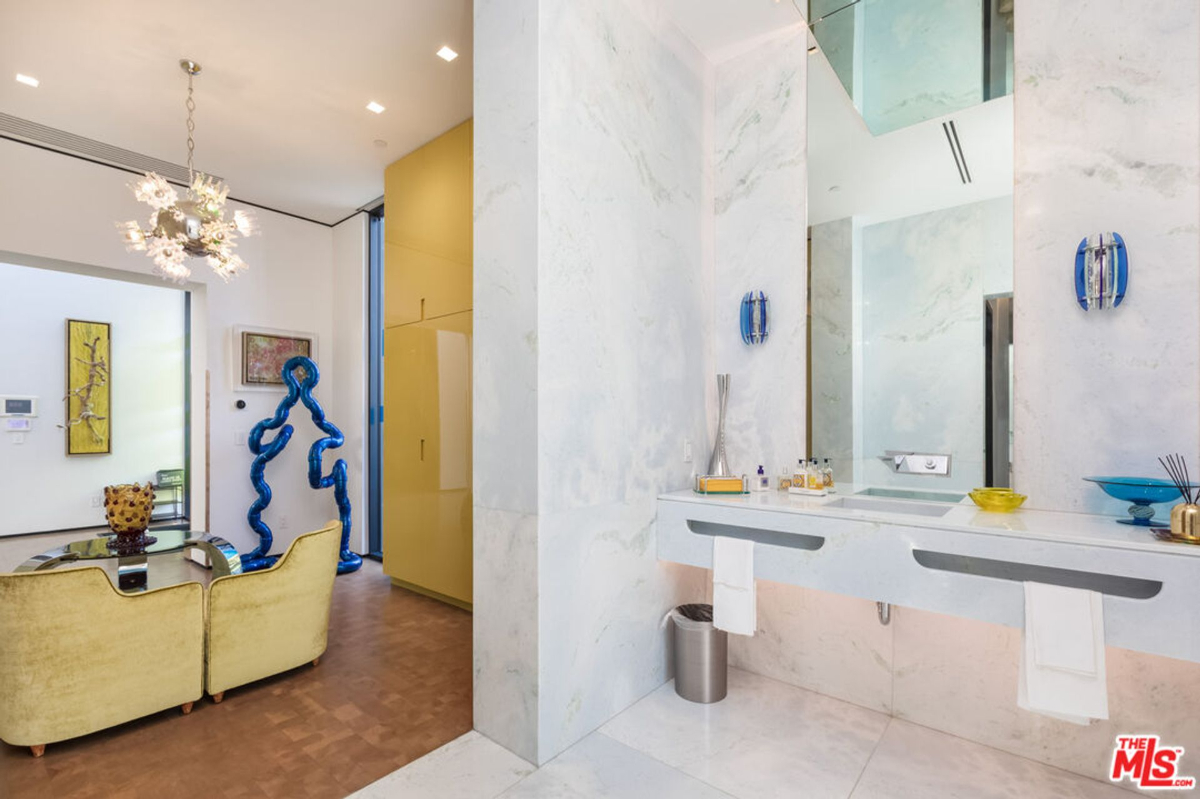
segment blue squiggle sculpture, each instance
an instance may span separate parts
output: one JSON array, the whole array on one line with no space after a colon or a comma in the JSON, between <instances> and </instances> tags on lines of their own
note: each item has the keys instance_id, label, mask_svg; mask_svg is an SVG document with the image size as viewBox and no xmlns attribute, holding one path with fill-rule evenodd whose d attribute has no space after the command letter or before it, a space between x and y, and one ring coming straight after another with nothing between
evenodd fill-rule
<instances>
[{"instance_id":1,"label":"blue squiggle sculpture","mask_svg":"<svg viewBox=\"0 0 1200 799\"><path fill-rule=\"evenodd\" d=\"M260 538L259 546L242 558L243 571L254 571L270 567L279 558L268 554L273 542L273 534L261 517L273 497L265 477L265 466L284 450L294 431L293 425L286 424L290 411L299 400L309 409L313 423L327 435L311 444L308 457L308 479L312 489L333 488L342 528L338 574L357 571L362 565L361 557L350 550L351 508L347 493L347 462L339 457L328 475L321 475L323 453L326 449L342 447L344 440L341 430L326 420L324 411L311 392L319 380L319 370L309 357L299 356L290 359L283 365L282 378L287 388L287 394L280 402L273 417L259 422L250 433L248 445L255 457L250 472L251 482L259 497L252 504L247 515L249 525ZM278 434L264 446L262 440L264 432L281 428ZM297 380L294 371L304 368L305 376L302 382Z\"/></svg>"}]
</instances>

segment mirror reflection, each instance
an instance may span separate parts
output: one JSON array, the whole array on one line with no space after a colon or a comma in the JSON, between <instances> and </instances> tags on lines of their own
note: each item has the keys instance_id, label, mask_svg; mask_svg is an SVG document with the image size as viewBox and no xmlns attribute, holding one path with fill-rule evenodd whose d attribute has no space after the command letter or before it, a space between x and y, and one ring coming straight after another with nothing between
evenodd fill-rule
<instances>
[{"instance_id":1,"label":"mirror reflection","mask_svg":"<svg viewBox=\"0 0 1200 799\"><path fill-rule=\"evenodd\" d=\"M808 129L809 287L809 452L832 460L837 480L886 489L965 492L977 486L1011 486L1013 182L1012 2L1003 0L812 0L809 9Z\"/></svg>"}]
</instances>

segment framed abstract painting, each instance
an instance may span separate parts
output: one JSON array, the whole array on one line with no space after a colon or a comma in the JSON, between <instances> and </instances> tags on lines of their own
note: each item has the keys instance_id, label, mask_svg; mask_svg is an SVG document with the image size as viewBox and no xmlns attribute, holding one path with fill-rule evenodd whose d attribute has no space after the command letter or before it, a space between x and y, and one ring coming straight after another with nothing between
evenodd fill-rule
<instances>
[{"instance_id":1,"label":"framed abstract painting","mask_svg":"<svg viewBox=\"0 0 1200 799\"><path fill-rule=\"evenodd\" d=\"M242 388L280 388L284 385L281 376L282 367L291 357L306 356L316 360L316 336L312 334L244 328L237 328L237 342L240 353L240 383Z\"/></svg>"},{"instance_id":2,"label":"framed abstract painting","mask_svg":"<svg viewBox=\"0 0 1200 799\"><path fill-rule=\"evenodd\" d=\"M111 325L107 323L67 319L66 324L66 422L63 426L66 430L66 450L68 455L107 454L112 453L111 396Z\"/></svg>"}]
</instances>

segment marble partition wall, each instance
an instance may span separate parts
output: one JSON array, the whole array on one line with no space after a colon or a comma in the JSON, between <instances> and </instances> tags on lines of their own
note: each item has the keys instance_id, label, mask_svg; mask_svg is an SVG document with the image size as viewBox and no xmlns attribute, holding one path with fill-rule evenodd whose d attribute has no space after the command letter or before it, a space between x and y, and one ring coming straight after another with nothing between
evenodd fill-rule
<instances>
[{"instance_id":1,"label":"marble partition wall","mask_svg":"<svg viewBox=\"0 0 1200 799\"><path fill-rule=\"evenodd\" d=\"M656 495L688 486L693 465L683 458L685 442L694 442L697 458L706 447L713 396L711 215L708 64L650 0L585 0L557 2L479 0L475 7L476 60L475 723L478 730L536 764L547 761L669 678L666 636L659 621L672 606L704 597L703 572L657 562L654 525Z\"/></svg>"},{"instance_id":2,"label":"marble partition wall","mask_svg":"<svg viewBox=\"0 0 1200 799\"><path fill-rule=\"evenodd\" d=\"M692 465L683 459L684 441L705 442L713 369L707 341L711 328L712 272L704 251L707 188L706 62L651 0L577 0L542 4L540 13L538 318L539 598L539 763L551 758L669 678L666 638L658 623L670 607L703 596L702 572L658 563L654 535L657 494L688 487Z\"/></svg>"},{"instance_id":3,"label":"marble partition wall","mask_svg":"<svg viewBox=\"0 0 1200 799\"><path fill-rule=\"evenodd\" d=\"M538 625L537 292L538 91L537 0L476 0L474 7L474 188L473 517L474 617L474 728L529 761L537 757L538 664Z\"/></svg>"},{"instance_id":4,"label":"marble partition wall","mask_svg":"<svg viewBox=\"0 0 1200 799\"><path fill-rule=\"evenodd\" d=\"M1124 503L1109 500L1081 477L1099 474L1161 475L1155 456L1181 451L1195 463L1200 456L1200 231L1200 4L1192 0L1018 0L1015 12L1016 237L1015 350L1015 489L1028 494L1030 507L1123 514ZM1131 268L1127 298L1118 310L1085 312L1075 302L1072 281L1074 250L1085 235L1116 230L1128 243Z\"/></svg>"},{"instance_id":5,"label":"marble partition wall","mask_svg":"<svg viewBox=\"0 0 1200 799\"><path fill-rule=\"evenodd\" d=\"M715 204L715 290L714 337L717 371L732 375L727 414L727 453L734 472L753 474L761 463L772 476L805 455L806 369L806 91L807 60L805 27L799 25L779 32L746 53L714 66ZM750 290L763 290L771 300L771 328L769 340L761 346L744 345L739 334L740 297ZM705 460L695 465L703 471Z\"/></svg>"}]
</instances>

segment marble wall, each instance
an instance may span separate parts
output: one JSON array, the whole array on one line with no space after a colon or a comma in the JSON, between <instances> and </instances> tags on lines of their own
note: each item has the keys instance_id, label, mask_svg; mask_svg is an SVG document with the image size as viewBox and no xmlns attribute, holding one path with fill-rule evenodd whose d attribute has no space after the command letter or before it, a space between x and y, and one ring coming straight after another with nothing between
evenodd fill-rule
<instances>
[{"instance_id":1,"label":"marble wall","mask_svg":"<svg viewBox=\"0 0 1200 799\"><path fill-rule=\"evenodd\" d=\"M847 218L811 227L809 294L811 381L811 438L812 454L822 459L829 458L837 482L851 482L854 478L856 407L861 408L861 397L855 397L855 308L860 304L856 301L854 257L855 226L852 219ZM861 429L861 416L857 424Z\"/></svg>"},{"instance_id":2,"label":"marble wall","mask_svg":"<svg viewBox=\"0 0 1200 799\"><path fill-rule=\"evenodd\" d=\"M1200 293L1200 7L1194 0L1163 0L1150 7L1136 0L1018 0L1015 18L1016 117L1015 488L1029 495L1029 506L1122 514L1125 504L1109 500L1080 477L1095 474L1160 475L1155 455L1179 451L1194 461L1200 453L1200 340L1197 336L1197 298ZM1128 294L1120 309L1085 313L1075 302L1071 277L1075 248L1085 235L1110 230L1121 232L1129 247L1131 270Z\"/></svg>"},{"instance_id":3,"label":"marble wall","mask_svg":"<svg viewBox=\"0 0 1200 799\"><path fill-rule=\"evenodd\" d=\"M739 469L790 462L804 443L804 231L804 105L796 94L806 64L782 39L717 66L708 65L647 0L558 2L479 0L476 4L476 726L531 761L543 762L665 679L667 651L657 620L672 603L704 595L706 574L654 561L654 495L686 485L691 468L704 468L713 417L713 372L731 371L730 453ZM1151 16L1130 0L1018 2L1017 373L1017 480L1034 505L1095 508L1078 475L1136 469L1145 452L1198 444L1200 386L1195 327L1198 192L1197 9L1190 1L1172 0ZM1102 729L1078 744L1040 718L1015 709L1014 631L900 608L888 628L878 626L872 603L784 586L761 585L759 636L734 641L730 659L736 665L1093 776ZM1188 665L1110 650L1114 727L1155 723L1184 745L1199 746L1191 721L1174 708L1194 701L1196 676ZM1071 297L1069 271L1075 244L1085 233L1115 228L1127 236L1135 263L1130 297L1116 313L1082 315ZM748 353L736 335L735 300L752 287L771 292L776 326L769 345ZM1147 388L1106 402L1102 389L1115 382ZM693 463L682 461L683 441L695 443Z\"/></svg>"},{"instance_id":4,"label":"marble wall","mask_svg":"<svg viewBox=\"0 0 1200 799\"><path fill-rule=\"evenodd\" d=\"M1003 197L866 226L862 231L863 401L862 479L866 484L966 491L984 484L985 370L984 294L1012 291L1012 197ZM897 474L877 457L889 450L951 453L951 474L946 478Z\"/></svg>"},{"instance_id":5,"label":"marble wall","mask_svg":"<svg viewBox=\"0 0 1200 799\"><path fill-rule=\"evenodd\" d=\"M1161 735L1165 745L1185 747L1184 774L1195 775L1200 744L1200 718L1194 710L1200 703L1200 664L1108 647L1106 653L1110 719L1081 726L1026 711L1016 706L1017 669L1022 633L1019 629L899 607L893 617L893 715L1012 753L1103 781L1109 769L1116 735L1150 731Z\"/></svg>"},{"instance_id":6,"label":"marble wall","mask_svg":"<svg viewBox=\"0 0 1200 799\"><path fill-rule=\"evenodd\" d=\"M474 7L474 194L474 307L473 368L474 728L526 759L536 760L538 697L538 464L537 460L538 366L537 292L538 248L538 0L476 0Z\"/></svg>"},{"instance_id":7,"label":"marble wall","mask_svg":"<svg viewBox=\"0 0 1200 799\"><path fill-rule=\"evenodd\" d=\"M704 596L702 572L656 562L653 525L658 493L687 487L693 465L683 458L685 441L694 441L697 459L706 447L715 373L709 335L712 314L711 211L708 66L650 0L509 3L479 1L475 8L476 53L475 710L476 728L532 762L544 763L667 679L666 637L658 622L673 605Z\"/></svg>"},{"instance_id":8,"label":"marble wall","mask_svg":"<svg viewBox=\"0 0 1200 799\"><path fill-rule=\"evenodd\" d=\"M1142 4L1119 0L1018 0L1016 12L1017 183L1015 196L1016 376L1016 480L1035 506L1120 513L1123 504L1106 502L1078 479L1084 474L1115 471L1154 474L1151 454L1174 449L1196 453L1200 376L1196 331L1200 139L1198 74L1200 7L1188 0L1160 3L1150 15ZM905 608L894 608L891 626L879 626L870 602L760 581L758 634L731 642L731 662L741 667L1090 777L1103 778L1117 733L1150 729L1194 752L1200 750L1200 728L1192 711L1200 699L1200 665L1109 647L1107 654L1111 719L1081 727L1020 710L1015 701L1020 630ZM1129 242L1133 269L1128 299L1118 311L1085 314L1074 303L1070 276L1073 250L1085 233L1116 228ZM985 275L985 293L996 292L996 280Z\"/></svg>"},{"instance_id":9,"label":"marble wall","mask_svg":"<svg viewBox=\"0 0 1200 799\"><path fill-rule=\"evenodd\" d=\"M806 135L806 31L801 25L779 32L749 52L715 65L715 326L713 330L717 371L732 375L727 415L727 451L734 473L754 473L760 463L773 475L805 454L806 370ZM771 333L764 346L748 346L741 341L739 329L740 298L749 290L764 290L771 300Z\"/></svg>"},{"instance_id":10,"label":"marble wall","mask_svg":"<svg viewBox=\"0 0 1200 799\"><path fill-rule=\"evenodd\" d=\"M578 0L541 5L538 289L539 617L540 673L538 762L545 762L667 679L666 638L658 623L670 607L704 594L699 572L657 563L654 533L657 494L688 486L692 465L683 460L683 441L705 442L713 369L707 346L712 302L712 272L703 250L706 212L706 65L699 53L649 0Z\"/></svg>"},{"instance_id":11,"label":"marble wall","mask_svg":"<svg viewBox=\"0 0 1200 799\"><path fill-rule=\"evenodd\" d=\"M862 56L858 61L862 76L861 111L870 130L878 135L975 105L984 99L980 72L983 61L982 0L893 0L866 4L858 19L863 28Z\"/></svg>"}]
</instances>

